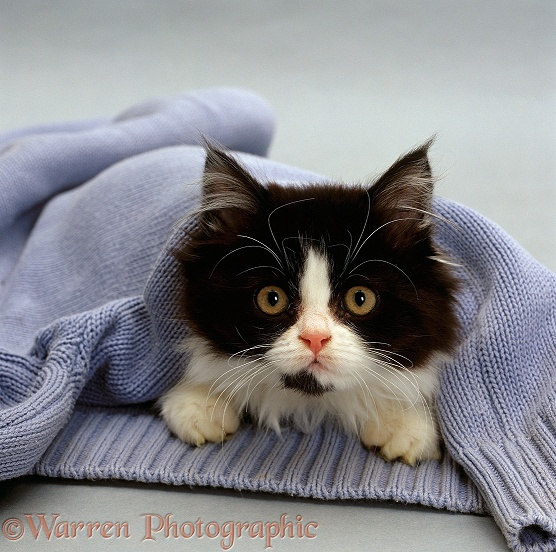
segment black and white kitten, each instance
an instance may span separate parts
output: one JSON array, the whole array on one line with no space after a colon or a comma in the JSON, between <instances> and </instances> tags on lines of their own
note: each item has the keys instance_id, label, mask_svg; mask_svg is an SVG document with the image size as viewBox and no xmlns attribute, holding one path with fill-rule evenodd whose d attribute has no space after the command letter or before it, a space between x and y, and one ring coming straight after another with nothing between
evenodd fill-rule
<instances>
[{"instance_id":1,"label":"black and white kitten","mask_svg":"<svg viewBox=\"0 0 556 552\"><path fill-rule=\"evenodd\" d=\"M292 185L260 184L229 154L208 144L201 207L197 214L198 224L175 254L182 266L182 313L191 335L184 339L189 358L182 381L163 396L160 403L162 415L171 430L185 442L200 446L207 441L219 442L236 432L246 411L258 424L278 431L286 424L307 432L329 417L357 434L366 447L378 447L383 458L414 464L423 459L439 459L440 449L433 404L443 358L454 349L458 330L455 308L456 280L433 241L434 219L431 210L433 180L427 156L430 141L398 159L373 185L350 186L336 183Z\"/></svg>"}]
</instances>

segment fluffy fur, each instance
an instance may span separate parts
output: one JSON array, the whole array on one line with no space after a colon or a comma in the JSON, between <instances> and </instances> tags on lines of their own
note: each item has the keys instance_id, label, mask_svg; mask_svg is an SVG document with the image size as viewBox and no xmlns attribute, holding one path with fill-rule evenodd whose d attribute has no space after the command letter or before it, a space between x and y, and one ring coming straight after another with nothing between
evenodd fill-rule
<instances>
[{"instance_id":1,"label":"fluffy fur","mask_svg":"<svg viewBox=\"0 0 556 552\"><path fill-rule=\"evenodd\" d=\"M198 224L175 254L183 267L181 310L190 334L183 341L189 358L182 381L161 398L161 412L171 430L183 441L200 446L207 441L221 441L236 431L245 412L259 424L277 431L286 424L308 431L330 417L358 435L367 447L378 448L385 459L400 459L410 464L441 456L433 403L442 359L451 353L457 341L458 325L454 309L457 285L449 264L433 243L434 219L431 209L433 181L427 155L430 141L398 159L373 185L349 186L337 183L286 186L259 183L229 154L208 144L201 207L196 215Z\"/></svg>"}]
</instances>

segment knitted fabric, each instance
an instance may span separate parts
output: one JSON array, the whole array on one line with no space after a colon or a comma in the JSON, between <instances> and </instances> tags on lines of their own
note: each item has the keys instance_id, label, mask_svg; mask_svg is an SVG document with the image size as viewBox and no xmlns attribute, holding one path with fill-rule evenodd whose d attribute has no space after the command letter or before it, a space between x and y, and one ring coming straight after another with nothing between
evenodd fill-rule
<instances>
[{"instance_id":1,"label":"knitted fabric","mask_svg":"<svg viewBox=\"0 0 556 552\"><path fill-rule=\"evenodd\" d=\"M70 123L0 135L0 464L1 480L27 474L89 479L110 478L184 485L204 485L330 499L388 499L463 512L491 513L513 550L530 552L556 550L556 276L540 265L497 226L468 208L440 198L435 201L435 211L456 225L438 223L437 240L460 267L456 270L463 283L458 310L465 331L461 345L443 372L437 407L447 451L441 462L427 461L414 468L398 462L386 463L333 425L324 425L309 435L288 429L281 437L246 425L228 442L193 448L173 438L152 407L152 401L178 380L185 362L175 346L186 332L176 313L177 264L169 252L191 220L184 216L198 201L204 153L195 145L200 132L237 151L243 164L259 179L286 182L324 180L318 176L263 159L271 139L274 121L267 105L254 95L237 90L219 89L145 102L115 119Z\"/></svg>"}]
</instances>

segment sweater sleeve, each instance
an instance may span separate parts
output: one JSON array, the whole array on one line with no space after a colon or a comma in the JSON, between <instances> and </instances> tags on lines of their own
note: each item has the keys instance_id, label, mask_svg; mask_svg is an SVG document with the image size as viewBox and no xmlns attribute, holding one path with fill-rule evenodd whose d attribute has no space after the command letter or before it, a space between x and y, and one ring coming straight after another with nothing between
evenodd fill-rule
<instances>
[{"instance_id":1,"label":"sweater sleeve","mask_svg":"<svg viewBox=\"0 0 556 552\"><path fill-rule=\"evenodd\" d=\"M499 228L475 213L460 206L446 204L441 207L445 215L459 226L464 232L447 232L439 238L461 266L460 276L463 283L460 306L460 316L464 326L461 346L455 359L444 372L439 399L439 414L449 452L463 467L480 490L511 548L517 551L552 551L556 548L556 275L545 269Z\"/></svg>"}]
</instances>

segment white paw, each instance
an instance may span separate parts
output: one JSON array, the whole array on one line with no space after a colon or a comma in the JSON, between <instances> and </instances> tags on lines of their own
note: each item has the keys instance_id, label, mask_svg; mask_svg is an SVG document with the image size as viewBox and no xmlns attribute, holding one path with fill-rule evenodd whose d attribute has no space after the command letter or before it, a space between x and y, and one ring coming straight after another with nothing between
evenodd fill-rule
<instances>
[{"instance_id":1,"label":"white paw","mask_svg":"<svg viewBox=\"0 0 556 552\"><path fill-rule=\"evenodd\" d=\"M367 448L380 447L380 456L389 461L398 459L403 462L413 466L424 460L437 460L441 459L440 441L436 427L436 423L427 409L420 407L413 407L406 410L400 410L395 413L391 412L388 417L380 417L380 421L371 420L364 426L361 435L361 441Z\"/></svg>"},{"instance_id":2,"label":"white paw","mask_svg":"<svg viewBox=\"0 0 556 552\"><path fill-rule=\"evenodd\" d=\"M236 432L240 424L239 417L233 405L228 403L226 396L209 395L209 388L204 386L193 386L180 383L163 396L160 401L162 416L171 431L184 442L197 446L201 446L206 442L222 442L231 435Z\"/></svg>"}]
</instances>

